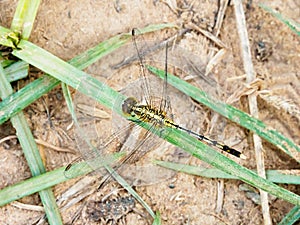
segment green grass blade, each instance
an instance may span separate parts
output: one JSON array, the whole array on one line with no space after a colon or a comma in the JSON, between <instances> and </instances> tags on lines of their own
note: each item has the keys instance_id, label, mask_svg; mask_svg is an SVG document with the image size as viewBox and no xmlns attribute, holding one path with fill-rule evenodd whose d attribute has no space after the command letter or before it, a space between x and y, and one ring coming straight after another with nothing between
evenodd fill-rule
<instances>
[{"instance_id":1,"label":"green grass blade","mask_svg":"<svg viewBox=\"0 0 300 225\"><path fill-rule=\"evenodd\" d=\"M65 167L63 167L29 179L27 180L0 190L0 207L11 202L19 199L28 195L33 194L42 190L66 181L72 178L88 174L94 170L85 162L80 162L82 163L75 164L69 169L73 171L68 172L68 176L70 174L73 176L67 177L65 175ZM133 196L145 207L152 217L155 217L155 215L149 206L137 194L134 190L132 192L130 185L126 184L125 187L131 193L133 193ZM108 158L104 160L102 165L112 163L112 161L117 159L124 155L121 154L115 154L113 158L108 157ZM119 183L124 183L123 177L117 176L116 178ZM101 165L99 162L99 168ZM112 173L114 171L109 171Z\"/></svg>"},{"instance_id":2,"label":"green grass blade","mask_svg":"<svg viewBox=\"0 0 300 225\"><path fill-rule=\"evenodd\" d=\"M16 184L10 186L0 190L0 207L13 201L51 187L60 183L79 176L85 175L93 171L93 170L86 162L83 162L72 165L68 172L66 177L65 172L66 167L62 167L58 169L36 176ZM105 164L109 164L113 162L123 156L123 154L117 153L119 154L114 154L103 159L96 159L98 164L99 168Z\"/></svg>"},{"instance_id":3,"label":"green grass blade","mask_svg":"<svg viewBox=\"0 0 300 225\"><path fill-rule=\"evenodd\" d=\"M300 147L284 136L272 128L267 126L261 121L253 117L246 113L241 111L234 107L218 101L218 102L203 91L180 79L181 78L176 77L171 74L168 74L168 82L173 86L192 98L201 103L205 105L225 117L241 126L246 128L254 132L263 138L276 146L295 159L299 160L294 152L300 152ZM147 66L149 70L164 80L164 71L151 66Z\"/></svg>"},{"instance_id":4,"label":"green grass blade","mask_svg":"<svg viewBox=\"0 0 300 225\"><path fill-rule=\"evenodd\" d=\"M17 92L4 99L0 103L0 124L2 124L3 123L29 105L40 97L44 94L48 92L60 83L60 81L52 77L45 75L40 78L32 82Z\"/></svg>"},{"instance_id":5,"label":"green grass blade","mask_svg":"<svg viewBox=\"0 0 300 225\"><path fill-rule=\"evenodd\" d=\"M284 18L280 13L276 12L271 8L265 5L266 4L259 3L259 6L266 11L270 13L276 18L280 21L287 25L291 30L299 36L300 36L300 24L297 23L291 19L287 18Z\"/></svg>"},{"instance_id":6,"label":"green grass blade","mask_svg":"<svg viewBox=\"0 0 300 225\"><path fill-rule=\"evenodd\" d=\"M25 157L27 161L32 174L34 176L40 175L46 171L42 162L42 160L39 154L39 151L29 127L23 112L19 112L18 114L11 118L12 124L16 130L17 136L24 153ZM58 208L56 204L55 198L50 188L39 192L40 197L43 204L46 215L50 224L62 224L62 222ZM0 94L2 99L10 95L13 91L13 90L9 83L6 79L2 66L0 66Z\"/></svg>"},{"instance_id":7,"label":"green grass blade","mask_svg":"<svg viewBox=\"0 0 300 225\"><path fill-rule=\"evenodd\" d=\"M40 78L32 82L8 98L3 100L0 104L0 110L4 113L0 113L0 125L14 115L22 109L23 109L49 91L60 83L60 81L54 78L47 75L45 75ZM83 69L90 65L104 56L108 54L124 44L130 39L130 35L126 33L124 34L118 35L108 40L101 43L76 57L69 62L70 64L75 66L80 69Z\"/></svg>"},{"instance_id":8,"label":"green grass blade","mask_svg":"<svg viewBox=\"0 0 300 225\"><path fill-rule=\"evenodd\" d=\"M277 224L280 225L292 225L296 223L298 221L299 223L300 215L300 208L299 206L295 206L283 219L280 223Z\"/></svg>"},{"instance_id":9,"label":"green grass blade","mask_svg":"<svg viewBox=\"0 0 300 225\"><path fill-rule=\"evenodd\" d=\"M4 123L7 120L18 112L23 109L49 91L53 88L60 83L60 81L52 77L45 75L40 78L32 82L25 87L20 90L1 102L0 103L0 124ZM129 33L125 33L113 37L90 49L69 61L70 64L80 69L83 69L90 65L104 56L110 53L126 43L131 40L131 36ZM175 26L172 24L157 24L155 25L150 25L144 28L140 29L141 33L153 32L161 29ZM0 35L5 34L5 32L1 34L1 26L0 28ZM7 33L11 32L11 31L6 29Z\"/></svg>"},{"instance_id":10,"label":"green grass blade","mask_svg":"<svg viewBox=\"0 0 300 225\"><path fill-rule=\"evenodd\" d=\"M136 192L123 178L110 167L109 166L105 166L106 170L110 173L108 174L112 174L112 175L117 182L132 195L135 199L139 201L141 205L145 208L152 217L155 218L155 215L151 208L148 205Z\"/></svg>"},{"instance_id":11,"label":"green grass blade","mask_svg":"<svg viewBox=\"0 0 300 225\"><path fill-rule=\"evenodd\" d=\"M10 82L16 81L24 78L27 77L28 74L29 64L23 61L18 61L5 68L4 71L6 75L7 80Z\"/></svg>"},{"instance_id":12,"label":"green grass blade","mask_svg":"<svg viewBox=\"0 0 300 225\"><path fill-rule=\"evenodd\" d=\"M183 149L188 152L194 156L227 173L237 177L241 180L255 187L263 190L269 193L278 197L286 200L296 205L300 205L300 196L297 195L287 190L282 188L267 180L262 178L252 171L238 164L217 151L215 151L210 147L206 145L187 134L181 131L173 130L166 138L169 142Z\"/></svg>"},{"instance_id":13,"label":"green grass blade","mask_svg":"<svg viewBox=\"0 0 300 225\"><path fill-rule=\"evenodd\" d=\"M96 97L105 107L112 108L113 104L113 100L119 96L119 93L110 88L102 83L96 79L88 75L84 72L67 63L62 60L39 47L25 40L21 40L18 46L21 50L14 50L12 54L47 73L59 80L87 95L91 97Z\"/></svg>"},{"instance_id":14,"label":"green grass blade","mask_svg":"<svg viewBox=\"0 0 300 225\"><path fill-rule=\"evenodd\" d=\"M180 172L184 172L185 173L208 178L229 179L238 179L238 177L228 174L220 170L213 168L204 168L196 166L186 165L182 165L184 164L163 161L155 160L154 163L160 166ZM299 176L289 174L289 171L283 170L266 170L266 174L267 180L274 183L278 183L291 184L300 185L300 180ZM298 174L296 171L294 174Z\"/></svg>"},{"instance_id":15,"label":"green grass blade","mask_svg":"<svg viewBox=\"0 0 300 225\"><path fill-rule=\"evenodd\" d=\"M48 172L38 176L36 176L21 182L10 186L0 190L0 206L2 206L26 196L30 195L45 189L49 188L62 182L64 182L71 178L64 177L65 167L61 167L61 168ZM84 175L92 171L91 167L85 166L85 167L81 164L72 165L71 169L78 174ZM80 168L80 170L76 171L77 168Z\"/></svg>"},{"instance_id":16,"label":"green grass blade","mask_svg":"<svg viewBox=\"0 0 300 225\"><path fill-rule=\"evenodd\" d=\"M130 40L131 40L131 32L127 33L115 36L101 43L97 46L87 51L74 59L73 59L71 64L79 68L79 67L75 65L81 65L80 69L81 69L85 68L98 60L102 57L112 52L122 46ZM150 25L144 28L138 30L141 32L138 34L143 34L152 32L167 28L173 28L176 26L173 24L168 23L164 24L158 24Z\"/></svg>"},{"instance_id":17,"label":"green grass blade","mask_svg":"<svg viewBox=\"0 0 300 225\"><path fill-rule=\"evenodd\" d=\"M153 222L152 225L161 225L162 224L161 220L161 216L159 212L157 211Z\"/></svg>"},{"instance_id":18,"label":"green grass blade","mask_svg":"<svg viewBox=\"0 0 300 225\"><path fill-rule=\"evenodd\" d=\"M6 60L2 58L4 57L0 56L0 59L1 65L4 69L9 66L13 64L14 63L16 62L13 60Z\"/></svg>"},{"instance_id":19,"label":"green grass blade","mask_svg":"<svg viewBox=\"0 0 300 225\"><path fill-rule=\"evenodd\" d=\"M34 0L36 1L28 0L19 0L13 19L11 26L11 29L15 32L21 34L22 38L27 40L29 38L37 12L40 2L40 0Z\"/></svg>"},{"instance_id":20,"label":"green grass blade","mask_svg":"<svg viewBox=\"0 0 300 225\"><path fill-rule=\"evenodd\" d=\"M113 107L113 102L117 99L125 99L125 97L94 78L70 65L40 48L27 41L21 41L19 46L22 50L14 50L13 54L18 57L57 78L81 92L94 99L103 105L122 115L121 109ZM280 187L258 176L258 175L229 159L222 154L218 152L182 131L166 128L171 133L164 138L171 143L183 149L198 158L228 173L236 176L240 179L249 184L266 191L271 194L295 204L300 205L300 198L299 196ZM138 124L144 126L143 122ZM47 61L40 59L44 59L47 58Z\"/></svg>"}]
</instances>

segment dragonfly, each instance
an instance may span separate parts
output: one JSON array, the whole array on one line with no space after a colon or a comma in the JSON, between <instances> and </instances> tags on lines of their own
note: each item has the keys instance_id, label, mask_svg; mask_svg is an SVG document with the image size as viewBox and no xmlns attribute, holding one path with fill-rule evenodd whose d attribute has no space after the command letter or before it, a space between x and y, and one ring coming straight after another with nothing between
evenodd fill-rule
<instances>
[{"instance_id":1,"label":"dragonfly","mask_svg":"<svg viewBox=\"0 0 300 225\"><path fill-rule=\"evenodd\" d=\"M185 127L174 121L172 111L170 96L169 92L172 88L168 87L168 51L169 45L167 41L164 47L164 68L165 74L163 82L158 82L159 78L154 78L146 68L146 63L151 62L155 61L151 56L147 56L148 61L146 62L146 53L153 56L158 53L149 54L151 53L149 45L144 41L140 42L137 40L138 30L133 28L132 33L134 56L138 64L139 71L137 81L131 82L120 92L128 97L115 103L116 107L121 108L123 114L130 119L124 120L113 113L112 126L114 131L112 135L108 137L108 141L100 142L98 138L103 132L108 133L104 129L103 120L99 119L93 122L93 127L91 130L91 125L87 123L81 126L76 139L84 159L88 162L94 161L90 165L98 170L100 170L94 159L107 155L112 152L118 147L120 152L125 151L124 157L120 159L117 163L113 164L114 171L121 172L130 179L135 179L130 183L135 185L148 182L143 180L150 180L150 183L171 177L170 173L158 171L154 172L153 167L149 167L145 172L139 167L131 166L139 161L154 148L163 140L157 136L168 135L166 127L183 131L203 142L207 144L215 147L238 158L246 158L241 152L231 147ZM145 130L135 124L144 123L149 124L149 129ZM128 75L120 78L129 81ZM138 176L136 173L143 174L138 178L132 178ZM86 104L90 104L87 100L83 100ZM109 173L106 180L111 177ZM82 100L82 96L76 98ZM178 158L184 158L179 154ZM177 90L176 96L180 95ZM127 134L130 129L131 135ZM79 117L83 117L81 113ZM128 73L132 72L129 69ZM103 168L100 172L103 173Z\"/></svg>"},{"instance_id":2,"label":"dragonfly","mask_svg":"<svg viewBox=\"0 0 300 225\"><path fill-rule=\"evenodd\" d=\"M218 141L209 138L202 134L197 133L178 124L173 121L167 114L165 110L169 104L165 98L162 98L159 107L155 107L151 101L151 99L146 99L146 103L140 103L133 97L129 97L122 103L122 110L125 115L130 115L133 119L134 117L136 122L141 122L141 121L153 124L153 126L168 127L178 129L183 131L195 137L199 140L216 147L223 151L235 156L239 158L246 158L241 152L222 143ZM168 43L166 46L165 73L164 84L162 88L162 95L165 96L167 91L167 65L167 57ZM137 52L141 67L141 73L146 81L146 77L145 73L146 69L143 60L142 56L139 52L138 48L135 40L135 44ZM148 93L149 92L147 84L144 84L144 87ZM133 28L132 32L132 36L135 37L135 31Z\"/></svg>"}]
</instances>

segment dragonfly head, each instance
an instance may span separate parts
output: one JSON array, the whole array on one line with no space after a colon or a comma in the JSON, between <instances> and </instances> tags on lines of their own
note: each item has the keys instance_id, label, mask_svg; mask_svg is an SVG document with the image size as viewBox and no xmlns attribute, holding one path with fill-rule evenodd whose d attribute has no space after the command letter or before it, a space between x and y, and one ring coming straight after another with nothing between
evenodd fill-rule
<instances>
[{"instance_id":1,"label":"dragonfly head","mask_svg":"<svg viewBox=\"0 0 300 225\"><path fill-rule=\"evenodd\" d=\"M124 114L129 116L129 114L130 116L132 111L133 105L134 107L137 103L137 100L135 98L131 97L130 97L125 100L124 101L122 105L122 110Z\"/></svg>"}]
</instances>

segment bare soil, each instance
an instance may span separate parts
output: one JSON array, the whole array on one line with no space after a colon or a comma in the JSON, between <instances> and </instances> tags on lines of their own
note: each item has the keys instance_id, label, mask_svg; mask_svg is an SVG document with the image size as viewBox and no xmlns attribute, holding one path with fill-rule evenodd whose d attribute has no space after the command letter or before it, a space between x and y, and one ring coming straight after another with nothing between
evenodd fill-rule
<instances>
[{"instance_id":1,"label":"bare soil","mask_svg":"<svg viewBox=\"0 0 300 225\"><path fill-rule=\"evenodd\" d=\"M257 6L258 1L253 1L251 7L245 9L249 37L252 49L253 61L258 80L254 85L246 86L233 5L229 5L225 13L225 17L218 36L227 47L225 55L216 65L208 76L217 84L215 91L219 93L219 98L248 113L248 102L243 93L250 90L256 91L258 97L259 119L279 131L300 145L300 131L299 127L300 113L300 85L299 76L300 48L299 37L286 26ZM180 29L194 24L209 32L213 32L215 16L218 11L217 1L136 1L132 0L98 1L42 1L30 40L37 45L65 60L69 60L82 52L115 35L152 24L163 23L175 23ZM173 178L156 184L136 187L137 191L152 209L161 213L163 224L263 224L261 206L249 196L249 192L242 191L242 181L209 179L178 173ZM60 90L58 86L48 94L29 106L24 111L35 138L64 149L78 149L74 139L74 130L68 128L72 121ZM249 158L245 161L237 160L240 164L255 170L256 164L251 133L224 119L218 117L204 107L182 96L179 100L177 117L182 115L181 122L189 128L200 131L240 150ZM106 203L115 206L120 200L113 201L129 195L116 184L112 182L97 193L97 178L89 175L89 185L86 189L90 191L87 197L61 213L65 224L149 224L153 223L144 209L138 204L124 203L127 208L120 218L103 215L102 222L93 222L87 210L91 201L102 199L113 191ZM14 137L0 144L1 166L0 189L32 177L31 176L20 146ZM43 216L43 212L35 208L26 208L15 203L0 207L0 224L34 224ZM185 34L181 41L181 46L197 55L205 64L221 48L197 31L193 30ZM296 162L269 143L263 142L266 169L294 169L298 166ZM38 145L48 171L66 165L76 158L78 154L57 151L46 145ZM300 4L295 0L286 1L267 1L264 3L300 24ZM273 222L277 224L294 205L270 196L270 211ZM9 27L18 1L2 1L0 3L0 20L1 26ZM103 60L85 70L89 73L108 83L110 75L101 73L107 66L117 63ZM162 40L177 33L174 28L143 37L147 39ZM32 68L29 78L13 84L16 91L42 74ZM7 122L0 127L0 139L15 134L15 129ZM52 189L57 198L74 184L74 180L56 186ZM37 194L18 200L29 206L41 206L39 198ZM291 185L280 185L298 194L299 187ZM118 89L120 84L116 79L110 78L111 85ZM184 107L180 109L180 100L188 103L188 108ZM199 165L199 160L191 159L189 163ZM257 196L258 190L251 190L252 196Z\"/></svg>"}]
</instances>

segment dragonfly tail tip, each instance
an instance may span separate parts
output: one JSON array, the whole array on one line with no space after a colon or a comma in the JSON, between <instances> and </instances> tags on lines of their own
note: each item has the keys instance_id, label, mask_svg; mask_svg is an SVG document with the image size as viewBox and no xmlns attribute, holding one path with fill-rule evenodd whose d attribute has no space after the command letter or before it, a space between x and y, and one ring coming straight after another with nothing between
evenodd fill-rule
<instances>
[{"instance_id":1,"label":"dragonfly tail tip","mask_svg":"<svg viewBox=\"0 0 300 225\"><path fill-rule=\"evenodd\" d=\"M248 158L243 154L242 155L241 153L240 158L245 160L246 159Z\"/></svg>"}]
</instances>

